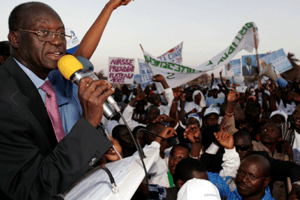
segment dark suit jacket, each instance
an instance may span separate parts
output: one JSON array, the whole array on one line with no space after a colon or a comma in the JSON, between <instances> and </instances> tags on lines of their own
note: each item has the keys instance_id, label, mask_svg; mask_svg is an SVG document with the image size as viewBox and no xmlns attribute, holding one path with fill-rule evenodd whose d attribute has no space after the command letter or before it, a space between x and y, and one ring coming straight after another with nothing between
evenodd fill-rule
<instances>
[{"instance_id":1,"label":"dark suit jacket","mask_svg":"<svg viewBox=\"0 0 300 200\"><path fill-rule=\"evenodd\" d=\"M58 193L62 193L75 182L83 176L91 167L89 164L92 158L99 159L109 148L111 143L85 119L80 118L66 137L58 144L55 135L43 101L35 86L29 78L11 57L0 67L0 172L0 199L37 199L41 200L50 199Z\"/></svg>"},{"instance_id":2,"label":"dark suit jacket","mask_svg":"<svg viewBox=\"0 0 300 200\"><path fill-rule=\"evenodd\" d=\"M243 76L246 76L255 75L253 74L258 73L258 68L254 66L251 66L251 75L250 73L246 66L243 66L242 69Z\"/></svg>"}]
</instances>

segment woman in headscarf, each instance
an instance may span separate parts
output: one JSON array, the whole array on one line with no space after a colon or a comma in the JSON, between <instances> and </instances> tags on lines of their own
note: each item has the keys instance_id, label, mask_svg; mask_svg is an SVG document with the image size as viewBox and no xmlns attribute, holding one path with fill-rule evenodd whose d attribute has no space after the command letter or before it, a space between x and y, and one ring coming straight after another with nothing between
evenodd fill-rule
<instances>
[{"instance_id":1,"label":"woman in headscarf","mask_svg":"<svg viewBox=\"0 0 300 200\"><path fill-rule=\"evenodd\" d=\"M195 90L192 97L193 99L193 101L186 104L185 109L185 116L187 116L191 114L192 113L197 113L201 112L204 107L206 107L206 103L205 98L201 91L199 90Z\"/></svg>"}]
</instances>

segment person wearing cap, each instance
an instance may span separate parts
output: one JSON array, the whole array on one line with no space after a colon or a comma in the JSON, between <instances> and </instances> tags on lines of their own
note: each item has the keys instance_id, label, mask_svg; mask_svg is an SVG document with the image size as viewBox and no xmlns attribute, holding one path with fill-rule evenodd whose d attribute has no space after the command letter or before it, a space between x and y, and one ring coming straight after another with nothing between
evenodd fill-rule
<instances>
[{"instance_id":1,"label":"person wearing cap","mask_svg":"<svg viewBox=\"0 0 300 200\"><path fill-rule=\"evenodd\" d=\"M194 113L193 113L189 115L186 123L186 127L188 127L193 124L197 125L199 128L199 130L202 126L202 120L199 116L198 114Z\"/></svg>"},{"instance_id":2,"label":"person wearing cap","mask_svg":"<svg viewBox=\"0 0 300 200\"><path fill-rule=\"evenodd\" d=\"M170 154L169 163L169 174L170 188L166 188L159 185L150 185L149 187L150 199L167 199L172 200L177 198L177 194L179 190L184 184L184 183L193 178L209 180L221 182L224 181L222 177L226 177L235 174L236 171L240 163L239 160L238 155L234 148L233 143L233 136L223 131L215 134L216 139L226 148L224 156L224 162L222 165L223 168L220 174L207 172L206 167L205 164L199 161L199 155L196 159L188 156L194 155L195 156L188 146L180 144L173 147ZM192 131L187 131L186 135L190 140L195 142L199 142L198 137L201 141L200 135L190 129ZM231 191L227 186L225 190Z\"/></svg>"},{"instance_id":3,"label":"person wearing cap","mask_svg":"<svg viewBox=\"0 0 300 200\"><path fill-rule=\"evenodd\" d=\"M273 111L270 116L270 120L278 125L282 124L283 123L287 123L288 116L287 115L283 110L275 110L277 111Z\"/></svg>"},{"instance_id":4,"label":"person wearing cap","mask_svg":"<svg viewBox=\"0 0 300 200\"><path fill-rule=\"evenodd\" d=\"M207 107L211 107L209 106L214 105L215 107L219 107L224 103L224 99L223 99L219 97L218 98L219 88L217 85L213 85L212 88L213 95L212 96L207 98L206 101Z\"/></svg>"},{"instance_id":5,"label":"person wearing cap","mask_svg":"<svg viewBox=\"0 0 300 200\"><path fill-rule=\"evenodd\" d=\"M219 116L220 114L218 108L212 106L208 108L207 108L204 113L203 120L203 127L205 127L213 125L218 124L219 120Z\"/></svg>"},{"instance_id":6,"label":"person wearing cap","mask_svg":"<svg viewBox=\"0 0 300 200\"><path fill-rule=\"evenodd\" d=\"M200 199L205 200L219 200L221 199L218 188L213 184L209 181L204 179L198 179L194 178L192 179L187 181L180 189L178 193L177 200L196 200Z\"/></svg>"}]
</instances>

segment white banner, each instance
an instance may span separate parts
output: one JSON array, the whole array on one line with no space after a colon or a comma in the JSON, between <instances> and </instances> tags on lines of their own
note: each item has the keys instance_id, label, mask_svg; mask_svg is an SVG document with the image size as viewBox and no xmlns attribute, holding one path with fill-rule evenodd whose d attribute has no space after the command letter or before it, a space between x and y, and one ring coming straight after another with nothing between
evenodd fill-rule
<instances>
[{"instance_id":1,"label":"white banner","mask_svg":"<svg viewBox=\"0 0 300 200\"><path fill-rule=\"evenodd\" d=\"M182 64L182 54L183 42L180 43L180 44L169 50L169 51L162 55L158 57L157 58L162 61L173 62L173 63Z\"/></svg>"},{"instance_id":2,"label":"white banner","mask_svg":"<svg viewBox=\"0 0 300 200\"><path fill-rule=\"evenodd\" d=\"M230 46L214 57L208 61L196 67L189 67L174 63L166 61L162 61L156 58L148 53L144 51L144 56L149 68L150 68L154 75L157 74L162 74L165 78L171 88L173 88L183 84L196 78L200 76L203 72L207 72L213 70L226 64L238 53L243 49L251 53L255 47L254 36L254 32L253 28L256 27L256 34L258 38L258 33L257 28L254 22L250 23L246 23L237 34L234 39Z\"/></svg>"},{"instance_id":3,"label":"white banner","mask_svg":"<svg viewBox=\"0 0 300 200\"><path fill-rule=\"evenodd\" d=\"M129 84L133 84L134 78L134 73L135 59L133 58L129 58L113 57L109 57L109 63L108 78L108 82L111 83Z\"/></svg>"},{"instance_id":4,"label":"white banner","mask_svg":"<svg viewBox=\"0 0 300 200\"><path fill-rule=\"evenodd\" d=\"M158 60L180 64L182 63L182 54L183 42L180 43L180 44L169 50L169 51L158 57L157 58ZM142 79L142 85L143 89L147 84L151 84L152 83L151 79L152 80L153 73L152 73L151 69L148 68L147 63L143 60L139 59L140 75L141 73ZM154 82L156 86L158 92L161 93L165 90L164 89L161 83L155 82ZM145 80L144 84L143 81L143 80Z\"/></svg>"}]
</instances>

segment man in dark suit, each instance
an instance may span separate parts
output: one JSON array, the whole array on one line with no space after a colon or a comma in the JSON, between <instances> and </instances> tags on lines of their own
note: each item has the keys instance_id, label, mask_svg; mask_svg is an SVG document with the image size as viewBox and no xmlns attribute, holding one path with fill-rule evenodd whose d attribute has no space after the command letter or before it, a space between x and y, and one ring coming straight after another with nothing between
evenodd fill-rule
<instances>
[{"instance_id":1,"label":"man in dark suit","mask_svg":"<svg viewBox=\"0 0 300 200\"><path fill-rule=\"evenodd\" d=\"M247 65L243 66L242 70L243 72L243 76L247 76L254 75L256 73L258 73L258 68L255 66L253 66L251 65L252 61L251 57L246 57L245 60L246 64Z\"/></svg>"},{"instance_id":2,"label":"man in dark suit","mask_svg":"<svg viewBox=\"0 0 300 200\"><path fill-rule=\"evenodd\" d=\"M71 130L59 143L55 136L54 130L46 109L44 101L46 95L39 86L43 84L50 71L57 68L57 61L66 53L66 42L63 23L57 13L50 7L42 3L32 2L19 5L12 12L9 19L9 26L10 32L8 36L11 46L11 56L0 68L0 123L1 127L0 134L0 193L1 199L51 199L56 195L65 191L75 182L83 176L102 156L111 146L111 142L100 132L96 128L101 120L103 113L103 103L113 92L110 85L103 81L85 78L80 81L78 95L82 108L82 116L75 124Z\"/></svg>"}]
</instances>

